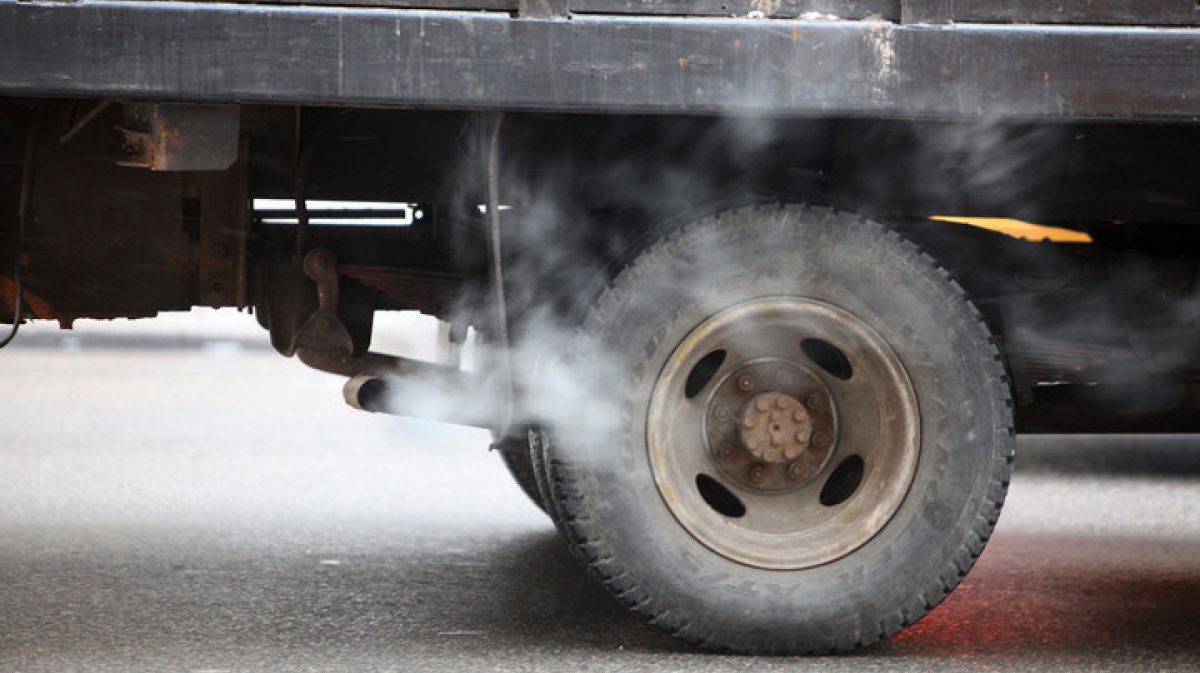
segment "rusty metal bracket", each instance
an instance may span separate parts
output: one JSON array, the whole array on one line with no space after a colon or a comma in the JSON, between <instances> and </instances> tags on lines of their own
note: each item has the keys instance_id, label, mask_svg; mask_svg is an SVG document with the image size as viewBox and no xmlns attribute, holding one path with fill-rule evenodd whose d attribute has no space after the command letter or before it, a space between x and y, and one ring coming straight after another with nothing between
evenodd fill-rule
<instances>
[{"instance_id":1,"label":"rusty metal bracket","mask_svg":"<svg viewBox=\"0 0 1200 673\"><path fill-rule=\"evenodd\" d=\"M122 165L147 168L157 171L216 171L228 169L238 158L240 105L214 105L163 103L140 103L125 105L125 144L129 157Z\"/></svg>"},{"instance_id":2,"label":"rusty metal bracket","mask_svg":"<svg viewBox=\"0 0 1200 673\"><path fill-rule=\"evenodd\" d=\"M319 370L347 376L356 376L364 373L396 370L400 359L372 353L355 356L353 338L338 315L340 293L336 258L329 249L319 248L307 253L303 260L304 273L317 284L318 307L296 332L290 345L290 349L306 365Z\"/></svg>"},{"instance_id":3,"label":"rusty metal bracket","mask_svg":"<svg viewBox=\"0 0 1200 673\"><path fill-rule=\"evenodd\" d=\"M331 251L319 247L306 254L303 261L303 267L307 276L317 284L318 308L299 329L294 338L293 347L303 360L302 350L341 354L349 358L353 352L353 339L337 314L339 302L339 291L336 259Z\"/></svg>"}]
</instances>

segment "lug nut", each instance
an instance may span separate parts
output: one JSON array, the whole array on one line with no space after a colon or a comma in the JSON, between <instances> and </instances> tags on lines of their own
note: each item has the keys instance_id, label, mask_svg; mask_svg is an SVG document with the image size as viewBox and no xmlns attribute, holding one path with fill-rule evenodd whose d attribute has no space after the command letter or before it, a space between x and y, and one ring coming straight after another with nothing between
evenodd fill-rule
<instances>
[{"instance_id":1,"label":"lug nut","mask_svg":"<svg viewBox=\"0 0 1200 673\"><path fill-rule=\"evenodd\" d=\"M808 416L807 412L803 406L799 406L793 411L792 416L793 420L797 422L803 422Z\"/></svg>"},{"instance_id":2,"label":"lug nut","mask_svg":"<svg viewBox=\"0 0 1200 673\"><path fill-rule=\"evenodd\" d=\"M752 483L757 484L763 483L766 479L766 471L764 467L757 465L749 469L749 478Z\"/></svg>"}]
</instances>

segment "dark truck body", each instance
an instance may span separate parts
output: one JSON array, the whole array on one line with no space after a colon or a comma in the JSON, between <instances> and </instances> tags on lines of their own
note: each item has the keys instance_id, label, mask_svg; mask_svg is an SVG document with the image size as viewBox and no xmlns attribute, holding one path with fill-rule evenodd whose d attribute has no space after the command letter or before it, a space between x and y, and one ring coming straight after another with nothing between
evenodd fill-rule
<instances>
[{"instance_id":1,"label":"dark truck body","mask_svg":"<svg viewBox=\"0 0 1200 673\"><path fill-rule=\"evenodd\" d=\"M1200 25L1200 14L1193 2L1121 3L1058 3L1060 11L995 2L953 3L900 2L725 2L718 13L712 3L603 1L573 3L568 16L522 16L516 9L485 3L447 3L446 11L392 8L417 2L358 7L158 2L0 3L0 56L5 94L189 101L613 113L819 115L1063 120L1084 119L1194 121L1200 113L1199 55L1191 26ZM789 19L745 18L763 4Z\"/></svg>"},{"instance_id":2,"label":"dark truck body","mask_svg":"<svg viewBox=\"0 0 1200 673\"><path fill-rule=\"evenodd\" d=\"M352 378L346 399L358 406L481 425L498 431L515 475L560 524L572 520L576 491L556 492L557 477L525 430L542 424L526 370L504 347L538 340L547 320L572 331L595 322L629 270L652 264L653 242L706 227L700 223L767 204L796 204L875 219L917 244L964 287L1000 352L1018 431L1200 431L1200 5L1193 0L1025 2L922 0L362 0L318 4L0 0L0 319L138 318L199 305L252 308L280 353ZM435 411L379 401L377 373L398 371L450 396L480 383L454 368L425 365L369 353L373 311L417 309L446 320L456 343L473 327L499 351L494 378L482 377L504 403L484 411L454 402ZM841 632L827 641L698 636L667 620L667 627L698 643L754 651L825 651L873 642ZM757 475L727 488L702 473L694 485L718 515L738 519L721 494L754 500ZM854 357L804 352L829 377L850 379ZM599 569L607 584L637 611L658 620L652 602ZM849 471L865 469L860 457L832 468L820 500ZM914 619L902 610L868 632L886 636ZM1017 236L1013 219L1051 227ZM699 363L687 390L709 385ZM590 550L590 537L569 532L568 541ZM688 529L711 550L723 546Z\"/></svg>"}]
</instances>

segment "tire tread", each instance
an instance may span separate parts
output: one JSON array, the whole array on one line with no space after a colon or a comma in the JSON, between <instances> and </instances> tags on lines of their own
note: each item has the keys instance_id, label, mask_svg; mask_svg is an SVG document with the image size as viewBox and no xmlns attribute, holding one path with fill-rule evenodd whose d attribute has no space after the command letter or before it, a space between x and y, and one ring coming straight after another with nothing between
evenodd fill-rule
<instances>
[{"instance_id":1,"label":"tire tread","mask_svg":"<svg viewBox=\"0 0 1200 673\"><path fill-rule=\"evenodd\" d=\"M828 654L866 648L914 623L943 601L973 566L993 531L1008 488L1013 458L1012 396L1005 361L985 320L948 268L898 233L875 222L826 207L778 204L742 208L712 216L689 228L676 231L646 249L612 284L588 313L584 327L585 334L602 328L617 320L623 305L653 268L667 262L696 237L736 234L739 229L761 226L766 219L769 226L784 227L794 217L816 218L821 224L854 230L857 237L885 237L889 249L905 266L929 269L955 294L960 319L974 329L978 347L991 353L982 363L992 398L1009 410L1007 422L992 428L1003 448L991 463L987 498L980 502L968 534L943 571L925 586L916 587L907 603L880 617L867 632L857 629L828 634L820 643L784 643L765 641L744 632L733 638L722 638L673 612L670 605L657 603L649 592L635 582L631 573L620 567L604 536L588 529L588 505L575 485L577 477L565 462L553 458L553 448L548 441L543 442L551 457L544 462L553 503L551 512L570 549L587 564L589 573L610 589L625 607L649 622L697 646L711 650L758 654Z\"/></svg>"}]
</instances>

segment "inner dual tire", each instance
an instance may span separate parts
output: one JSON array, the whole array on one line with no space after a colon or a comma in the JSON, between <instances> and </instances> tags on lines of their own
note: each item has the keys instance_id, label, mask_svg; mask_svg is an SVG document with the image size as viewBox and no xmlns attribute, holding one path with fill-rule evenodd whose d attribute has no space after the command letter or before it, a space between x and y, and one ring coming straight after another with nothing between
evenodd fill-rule
<instances>
[{"instance_id":1,"label":"inner dual tire","mask_svg":"<svg viewBox=\"0 0 1200 673\"><path fill-rule=\"evenodd\" d=\"M848 650L873 643L918 620L944 598L969 570L995 525L1008 484L1013 448L1011 403L1000 356L978 312L945 271L896 233L849 215L807 206L743 209L697 223L648 249L620 274L591 311L572 362L594 397L586 408L554 423L533 445L547 507L573 551L622 603L665 630L706 648L758 653L816 653Z\"/></svg>"}]
</instances>

